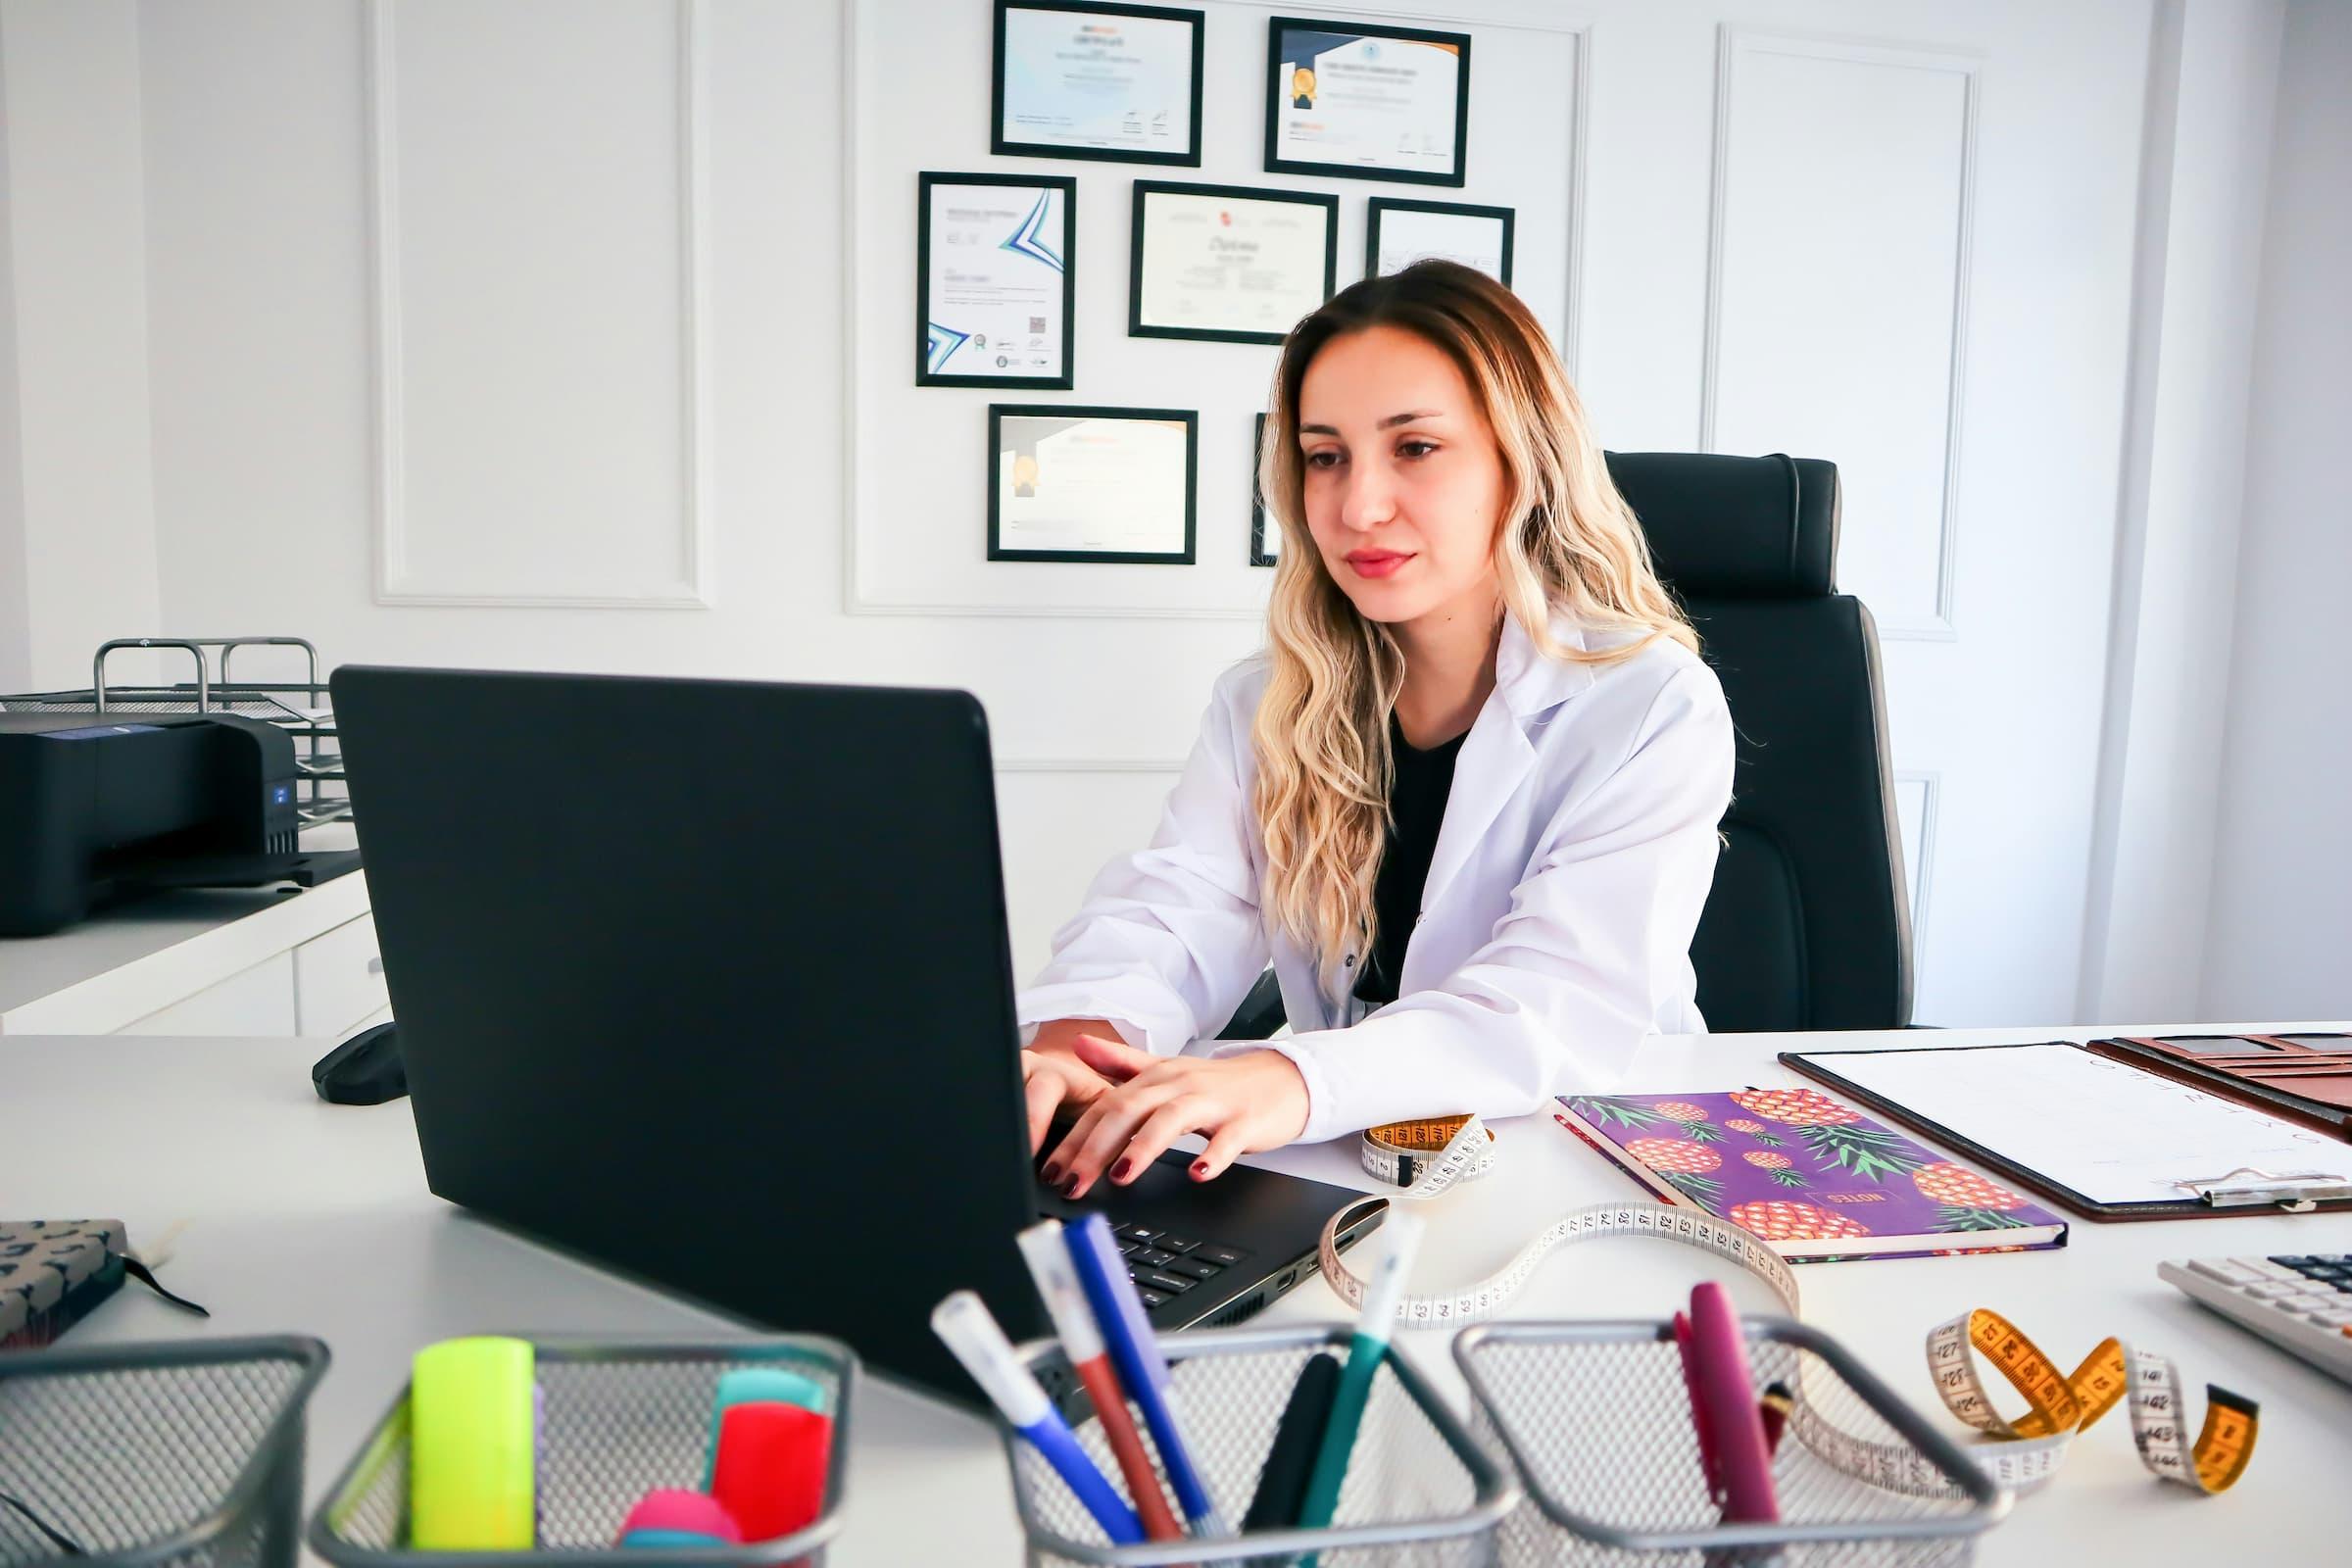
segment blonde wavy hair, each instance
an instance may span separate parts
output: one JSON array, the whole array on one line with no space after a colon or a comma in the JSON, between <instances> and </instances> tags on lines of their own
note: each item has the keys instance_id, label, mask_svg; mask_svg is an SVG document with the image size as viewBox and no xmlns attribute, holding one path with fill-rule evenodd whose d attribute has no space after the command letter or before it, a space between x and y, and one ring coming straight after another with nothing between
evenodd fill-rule
<instances>
[{"instance_id":1,"label":"blonde wavy hair","mask_svg":"<svg viewBox=\"0 0 2352 1568\"><path fill-rule=\"evenodd\" d=\"M1405 672L1401 649L1388 627L1361 615L1328 571L1305 524L1298 399L1305 373L1319 351L1336 337L1383 324L1412 332L1450 356L1472 390L1495 437L1507 497L1493 547L1501 606L1545 657L1596 665L1622 661L1662 636L1696 650L1696 635L1654 572L1643 534L1608 472L1579 401L1541 324L1515 293L1474 269L1442 259L1350 285L1298 323L1283 341L1259 461L1258 487L1283 535L1267 619L1270 675L1254 719L1255 806L1268 866L1264 904L1277 927L1315 958L1326 991L1338 986L1342 954L1369 954L1377 938L1373 893L1386 840L1393 770L1389 724ZM1550 635L1552 612L1565 609L1585 630L1635 635L1594 652L1563 644Z\"/></svg>"}]
</instances>

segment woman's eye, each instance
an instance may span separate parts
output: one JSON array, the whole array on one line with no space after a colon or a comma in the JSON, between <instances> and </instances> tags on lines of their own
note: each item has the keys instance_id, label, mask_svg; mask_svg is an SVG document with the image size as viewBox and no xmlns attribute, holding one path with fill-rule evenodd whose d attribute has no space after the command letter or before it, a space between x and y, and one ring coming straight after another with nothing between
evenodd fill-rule
<instances>
[{"instance_id":1,"label":"woman's eye","mask_svg":"<svg viewBox=\"0 0 2352 1568\"><path fill-rule=\"evenodd\" d=\"M1437 450L1434 443L1423 441L1409 441L1399 445L1398 451L1415 459Z\"/></svg>"},{"instance_id":2,"label":"woman's eye","mask_svg":"<svg viewBox=\"0 0 2352 1568\"><path fill-rule=\"evenodd\" d=\"M1328 449L1307 454L1305 461L1307 466L1311 468L1328 467L1334 466L1338 460L1338 455ZM1328 464L1324 459L1331 459Z\"/></svg>"}]
</instances>

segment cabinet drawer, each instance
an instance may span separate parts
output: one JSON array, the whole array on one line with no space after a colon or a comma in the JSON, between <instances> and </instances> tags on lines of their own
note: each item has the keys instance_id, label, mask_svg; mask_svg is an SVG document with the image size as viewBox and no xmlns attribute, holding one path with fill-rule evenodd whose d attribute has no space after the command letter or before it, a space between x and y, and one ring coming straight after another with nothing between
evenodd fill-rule
<instances>
[{"instance_id":1,"label":"cabinet drawer","mask_svg":"<svg viewBox=\"0 0 2352 1568\"><path fill-rule=\"evenodd\" d=\"M377 940L371 917L364 914L293 949L296 1024L300 1036L323 1038L340 1036L366 1016L387 1005L387 995Z\"/></svg>"},{"instance_id":2,"label":"cabinet drawer","mask_svg":"<svg viewBox=\"0 0 2352 1568\"><path fill-rule=\"evenodd\" d=\"M243 1036L283 1036L295 1030L291 957L283 952L246 970L220 981L118 1030L124 1035Z\"/></svg>"}]
</instances>

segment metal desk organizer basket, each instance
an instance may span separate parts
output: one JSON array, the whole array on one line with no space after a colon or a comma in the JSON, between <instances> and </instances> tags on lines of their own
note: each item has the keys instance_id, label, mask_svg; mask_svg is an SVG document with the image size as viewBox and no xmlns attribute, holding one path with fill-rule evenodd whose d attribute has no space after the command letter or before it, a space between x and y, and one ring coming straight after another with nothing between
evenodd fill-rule
<instances>
[{"instance_id":1,"label":"metal desk organizer basket","mask_svg":"<svg viewBox=\"0 0 2352 1568\"><path fill-rule=\"evenodd\" d=\"M300 1536L306 1402L328 1361L327 1348L315 1339L274 1336L0 1352L0 1565L73 1558L93 1568L292 1568Z\"/></svg>"},{"instance_id":2,"label":"metal desk organizer basket","mask_svg":"<svg viewBox=\"0 0 2352 1568\"><path fill-rule=\"evenodd\" d=\"M1163 1565L1291 1561L1298 1553L1314 1552L1321 1568L1450 1568L1494 1562L1495 1526L1518 1501L1518 1488L1402 1356L1392 1353L1382 1359L1331 1528L1114 1546L1060 1478L1031 1446L999 1422L1010 1462L1016 1507L1032 1564ZM1347 1350L1349 1327L1308 1324L1183 1332L1162 1338L1192 1457L1220 1515L1237 1527L1247 1507L1298 1372L1320 1348ZM1059 1344L1041 1340L1021 1348L1020 1356L1050 1389L1071 1380ZM1079 1441L1106 1476L1125 1493L1100 1422L1088 1418L1075 1428ZM1152 1439L1138 1420L1148 1449Z\"/></svg>"},{"instance_id":3,"label":"metal desk organizer basket","mask_svg":"<svg viewBox=\"0 0 2352 1568\"><path fill-rule=\"evenodd\" d=\"M444 1568L466 1561L514 1568L612 1568L612 1544L627 1512L649 1490L702 1488L712 1401L720 1375L739 1368L779 1367L809 1377L826 1391L833 1423L831 1465L821 1513L808 1528L787 1537L731 1547L661 1549L648 1558L671 1568L748 1568L780 1563L818 1565L841 1524L858 1360L847 1345L827 1337L792 1335L720 1340L533 1339L536 1372L544 1399L535 1491L540 1540L536 1549L473 1553L417 1550L409 1545L409 1390L404 1389L310 1518L307 1540L313 1553L342 1568Z\"/></svg>"},{"instance_id":4,"label":"metal desk organizer basket","mask_svg":"<svg viewBox=\"0 0 2352 1568\"><path fill-rule=\"evenodd\" d=\"M1681 1360L1669 1325L1650 1322L1507 1323L1477 1326L1457 1335L1452 1353L1472 1392L1474 1430L1507 1452L1525 1486L1527 1500L1500 1528L1503 1564L1576 1564L1583 1568L1860 1568L1864 1565L1961 1565L1971 1560L1978 1536L2005 1515L2012 1496L1828 1337L1789 1319L1742 1318L1756 1386L1782 1382L1798 1399L1773 1460L1782 1523L1726 1525L1707 1495Z\"/></svg>"}]
</instances>

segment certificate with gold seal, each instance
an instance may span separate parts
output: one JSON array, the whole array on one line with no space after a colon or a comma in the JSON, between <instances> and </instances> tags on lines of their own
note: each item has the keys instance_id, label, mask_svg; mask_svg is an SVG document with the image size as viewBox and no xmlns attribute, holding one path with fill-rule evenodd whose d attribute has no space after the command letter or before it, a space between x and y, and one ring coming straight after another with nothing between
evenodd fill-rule
<instances>
[{"instance_id":1,"label":"certificate with gold seal","mask_svg":"<svg viewBox=\"0 0 2352 1568\"><path fill-rule=\"evenodd\" d=\"M1336 281L1337 196L1301 192L1137 180L1133 190L1129 332L1134 336L1278 344L1297 322L1331 297Z\"/></svg>"},{"instance_id":2,"label":"certificate with gold seal","mask_svg":"<svg viewBox=\"0 0 2352 1568\"><path fill-rule=\"evenodd\" d=\"M1264 168L1270 172L1464 186L1465 182L1471 36L1363 23L1274 17L1269 22Z\"/></svg>"},{"instance_id":3,"label":"certificate with gold seal","mask_svg":"<svg viewBox=\"0 0 2352 1568\"><path fill-rule=\"evenodd\" d=\"M987 559L993 562L1049 562L1192 564L1195 560L1197 410L994 404L989 409L989 479Z\"/></svg>"}]
</instances>

